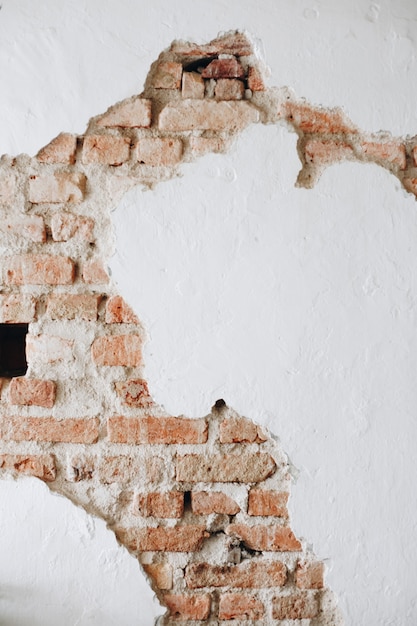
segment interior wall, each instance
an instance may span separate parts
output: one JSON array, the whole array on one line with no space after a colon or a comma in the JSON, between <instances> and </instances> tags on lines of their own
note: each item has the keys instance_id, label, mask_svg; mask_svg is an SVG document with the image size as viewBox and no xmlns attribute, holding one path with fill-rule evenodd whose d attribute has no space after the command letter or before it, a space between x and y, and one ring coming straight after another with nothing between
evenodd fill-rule
<instances>
[{"instance_id":1,"label":"interior wall","mask_svg":"<svg viewBox=\"0 0 417 626\"><path fill-rule=\"evenodd\" d=\"M291 507L295 532L311 540L319 557L329 559L328 585L338 593L348 624L415 624L417 609L413 593L417 577L412 562L417 537L413 521L416 507L413 485L416 289L413 247L417 242L415 200L400 189L396 179L372 165L345 164L327 171L314 191L294 188L298 165L294 137L283 128L250 128L227 156L211 156L185 167L183 177L145 194L128 194L114 214L118 253L111 264L114 277L148 329L147 372L152 391L168 411L195 417L205 414L219 396L242 413L265 424L282 439L283 446L300 472ZM370 131L391 130L395 135L415 134L416 7L413 2L33 2L4 0L0 9L0 66L3 86L0 96L2 152L33 154L60 131L82 132L89 117L141 89L150 64L174 38L208 41L220 31L245 28L258 37L271 70L270 85L289 85L311 102L343 106L355 124ZM152 604L145 610L121 600L120 590L107 593L103 610L86 610L82 589L89 588L102 603L106 571L121 573L124 599L148 593L140 573L118 565L131 560L117 549L113 536L87 520L83 512L43 496L44 488L29 480L20 485L0 484L7 502L1 514L3 553L13 545L13 556L1 563L0 608L11 624L153 624ZM26 529L41 524L30 545L16 541L16 524L6 523L12 511ZM54 541L44 516L65 530L61 541ZM97 567L85 556L91 552L108 555L108 568L98 558ZM89 561L92 569L78 566L75 576L72 554L80 554L80 562ZM44 569L54 571L53 580L43 578ZM11 569L19 573L11 591ZM81 594L82 613L73 599Z\"/></svg>"}]
</instances>

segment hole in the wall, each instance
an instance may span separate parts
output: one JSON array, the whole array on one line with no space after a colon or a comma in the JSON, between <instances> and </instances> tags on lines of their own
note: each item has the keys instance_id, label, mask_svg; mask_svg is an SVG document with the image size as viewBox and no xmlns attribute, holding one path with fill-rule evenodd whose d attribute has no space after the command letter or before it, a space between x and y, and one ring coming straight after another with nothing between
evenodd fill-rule
<instances>
[{"instance_id":1,"label":"hole in the wall","mask_svg":"<svg viewBox=\"0 0 417 626\"><path fill-rule=\"evenodd\" d=\"M0 324L0 377L10 378L25 375L27 370L26 349L26 338L28 331L28 324L21 323L19 324Z\"/></svg>"}]
</instances>

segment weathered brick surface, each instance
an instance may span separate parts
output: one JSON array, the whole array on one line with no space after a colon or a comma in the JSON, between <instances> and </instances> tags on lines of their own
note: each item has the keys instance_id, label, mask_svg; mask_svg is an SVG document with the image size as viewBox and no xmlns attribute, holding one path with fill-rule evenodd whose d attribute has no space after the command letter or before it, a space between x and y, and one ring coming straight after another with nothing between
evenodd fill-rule
<instances>
[{"instance_id":1,"label":"weathered brick surface","mask_svg":"<svg viewBox=\"0 0 417 626\"><path fill-rule=\"evenodd\" d=\"M201 492L191 492L191 498L192 510L195 515L208 515L214 513L230 515L235 515L240 511L240 507L232 498L221 492L210 492L205 491Z\"/></svg>"},{"instance_id":2,"label":"weathered brick surface","mask_svg":"<svg viewBox=\"0 0 417 626\"><path fill-rule=\"evenodd\" d=\"M263 442L267 439L260 426L258 426L249 419L240 417L229 417L222 422L220 426L220 443L226 443L247 442L249 443L258 442Z\"/></svg>"},{"instance_id":3,"label":"weathered brick surface","mask_svg":"<svg viewBox=\"0 0 417 626\"><path fill-rule=\"evenodd\" d=\"M72 443L80 443L89 444L94 443L98 440L99 432L99 420L95 418L89 419L74 419L70 418L59 420L52 418L18 417L11 417L3 420L1 432L3 438L15 441L41 441L55 443L59 442Z\"/></svg>"},{"instance_id":4,"label":"weathered brick surface","mask_svg":"<svg viewBox=\"0 0 417 626\"><path fill-rule=\"evenodd\" d=\"M97 120L97 125L103 127L123 127L127 128L144 127L149 127L151 124L151 107L152 103L149 99L145 99L137 97L133 99L122 102L114 106L106 113Z\"/></svg>"},{"instance_id":5,"label":"weathered brick surface","mask_svg":"<svg viewBox=\"0 0 417 626\"><path fill-rule=\"evenodd\" d=\"M108 419L108 430L110 442L119 443L138 444L142 443L157 444L192 444L205 443L207 440L207 422L203 419L193 419L170 417L152 417L150 416L143 418L117 416Z\"/></svg>"},{"instance_id":6,"label":"weathered brick surface","mask_svg":"<svg viewBox=\"0 0 417 626\"><path fill-rule=\"evenodd\" d=\"M56 391L56 382L49 380L42 380L23 377L18 377L11 380L9 388L9 393L10 403L14 405L34 405L49 408L54 406Z\"/></svg>"},{"instance_id":7,"label":"weathered brick surface","mask_svg":"<svg viewBox=\"0 0 417 626\"><path fill-rule=\"evenodd\" d=\"M392 164L402 170L406 169L406 152L404 144L400 144L397 142L362 142L362 149L364 154L374 159Z\"/></svg>"},{"instance_id":8,"label":"weathered brick surface","mask_svg":"<svg viewBox=\"0 0 417 626\"><path fill-rule=\"evenodd\" d=\"M192 525L184 525L171 528L160 527L141 529L136 528L118 529L116 533L119 539L133 551L179 552L198 551L201 547L204 539L209 536L204 526Z\"/></svg>"},{"instance_id":9,"label":"weathered brick surface","mask_svg":"<svg viewBox=\"0 0 417 626\"><path fill-rule=\"evenodd\" d=\"M266 88L260 72L257 67L251 66L248 71L248 88L253 91L264 91Z\"/></svg>"},{"instance_id":10,"label":"weathered brick surface","mask_svg":"<svg viewBox=\"0 0 417 626\"><path fill-rule=\"evenodd\" d=\"M184 511L184 496L183 492L173 491L163 493L159 493L155 492L135 494L132 506L133 513L146 517L169 518L181 518Z\"/></svg>"},{"instance_id":11,"label":"weathered brick surface","mask_svg":"<svg viewBox=\"0 0 417 626\"><path fill-rule=\"evenodd\" d=\"M42 455L22 455L4 454L0 456L0 469L17 472L17 473L36 477L47 482L51 482L55 480L57 474L55 459L53 455L46 454Z\"/></svg>"},{"instance_id":12,"label":"weathered brick surface","mask_svg":"<svg viewBox=\"0 0 417 626\"><path fill-rule=\"evenodd\" d=\"M195 156L201 156L205 154L213 152L216 153L222 152L228 146L229 142L227 139L220 137L210 137L190 136L190 147L192 151Z\"/></svg>"},{"instance_id":13,"label":"weathered brick surface","mask_svg":"<svg viewBox=\"0 0 417 626\"><path fill-rule=\"evenodd\" d=\"M100 481L105 484L116 483L126 483L132 480L138 480L141 476L140 472L141 466L139 460L131 456L126 456L119 455L115 456L105 456L98 464L98 474Z\"/></svg>"},{"instance_id":14,"label":"weathered brick surface","mask_svg":"<svg viewBox=\"0 0 417 626\"><path fill-rule=\"evenodd\" d=\"M136 315L132 309L124 300L121 296L114 296L109 298L106 304L106 312L105 319L106 323L129 323L138 324L139 321Z\"/></svg>"},{"instance_id":15,"label":"weathered brick surface","mask_svg":"<svg viewBox=\"0 0 417 626\"><path fill-rule=\"evenodd\" d=\"M239 61L235 58L222 58L220 59L215 59L209 63L207 67L202 72L202 77L210 79L225 79L242 78L246 75L244 69Z\"/></svg>"},{"instance_id":16,"label":"weathered brick surface","mask_svg":"<svg viewBox=\"0 0 417 626\"><path fill-rule=\"evenodd\" d=\"M155 564L144 564L143 568L147 575L148 574L157 588L163 590L171 590L173 586L173 573L172 568L169 564L161 563Z\"/></svg>"},{"instance_id":17,"label":"weathered brick surface","mask_svg":"<svg viewBox=\"0 0 417 626\"><path fill-rule=\"evenodd\" d=\"M119 165L125 162L129 159L130 151L130 139L125 137L120 137L109 135L87 135L84 140L82 155L82 161L87 164L93 163L103 165Z\"/></svg>"},{"instance_id":18,"label":"weathered brick surface","mask_svg":"<svg viewBox=\"0 0 417 626\"><path fill-rule=\"evenodd\" d=\"M182 98L201 99L204 97L205 89L205 84L203 79L199 73L195 72L184 72L182 78Z\"/></svg>"},{"instance_id":19,"label":"weathered brick surface","mask_svg":"<svg viewBox=\"0 0 417 626\"><path fill-rule=\"evenodd\" d=\"M300 130L308 134L353 134L357 133L357 129L347 118L340 109L332 109L332 110L316 108L308 104L304 104L293 102L287 102L285 109L286 117Z\"/></svg>"},{"instance_id":20,"label":"weathered brick surface","mask_svg":"<svg viewBox=\"0 0 417 626\"><path fill-rule=\"evenodd\" d=\"M290 495L286 492L270 491L257 489L253 489L249 492L248 503L248 514L252 516L276 516L286 518L288 518L287 502Z\"/></svg>"},{"instance_id":21,"label":"weathered brick surface","mask_svg":"<svg viewBox=\"0 0 417 626\"><path fill-rule=\"evenodd\" d=\"M17 218L7 221L0 225L0 229L4 232L16 235L22 238L27 239L36 243L44 243L46 240L46 231L43 217L36 215L30 215Z\"/></svg>"},{"instance_id":22,"label":"weathered brick surface","mask_svg":"<svg viewBox=\"0 0 417 626\"><path fill-rule=\"evenodd\" d=\"M219 100L240 100L244 97L245 89L244 83L240 80L237 79L221 78L217 80L215 88L215 97Z\"/></svg>"},{"instance_id":23,"label":"weathered brick surface","mask_svg":"<svg viewBox=\"0 0 417 626\"><path fill-rule=\"evenodd\" d=\"M45 174L31 177L29 184L29 201L36 204L51 203L51 204L60 203L78 203L83 200L86 186L86 176L80 173L58 172L53 174Z\"/></svg>"},{"instance_id":24,"label":"weathered brick surface","mask_svg":"<svg viewBox=\"0 0 417 626\"><path fill-rule=\"evenodd\" d=\"M281 620L287 619L291 620L312 619L318 615L319 609L319 605L317 597L306 592L301 592L279 597L274 599L272 612L274 619Z\"/></svg>"},{"instance_id":25,"label":"weathered brick surface","mask_svg":"<svg viewBox=\"0 0 417 626\"><path fill-rule=\"evenodd\" d=\"M11 285L67 285L73 283L75 275L75 269L73 261L68 257L43 254L26 254L13 256L6 260L6 282Z\"/></svg>"},{"instance_id":26,"label":"weathered brick surface","mask_svg":"<svg viewBox=\"0 0 417 626\"><path fill-rule=\"evenodd\" d=\"M340 141L324 140L312 139L307 142L305 148L306 161L318 165L325 165L347 159L353 158L353 149L349 144Z\"/></svg>"},{"instance_id":27,"label":"weathered brick surface","mask_svg":"<svg viewBox=\"0 0 417 626\"><path fill-rule=\"evenodd\" d=\"M166 131L209 130L219 131L226 130L230 132L240 130L252 123L259 121L259 114L258 110L247 102L237 101L226 102L205 100L198 100L190 99L168 104L162 111L159 117L159 129Z\"/></svg>"},{"instance_id":28,"label":"weathered brick surface","mask_svg":"<svg viewBox=\"0 0 417 626\"><path fill-rule=\"evenodd\" d=\"M320 589L324 587L324 564L321 562L315 561L317 562L299 562L296 571L296 586L301 589Z\"/></svg>"},{"instance_id":29,"label":"weathered brick surface","mask_svg":"<svg viewBox=\"0 0 417 626\"><path fill-rule=\"evenodd\" d=\"M265 612L263 603L257 598L255 596L241 593L229 593L220 595L219 606L219 619L226 620L238 619L245 620L252 620L263 619Z\"/></svg>"},{"instance_id":30,"label":"weathered brick surface","mask_svg":"<svg viewBox=\"0 0 417 626\"><path fill-rule=\"evenodd\" d=\"M45 163L54 163L71 164L75 163L75 158L77 143L77 136L67 133L61 133L38 152L37 157L38 161Z\"/></svg>"},{"instance_id":31,"label":"weathered brick surface","mask_svg":"<svg viewBox=\"0 0 417 626\"><path fill-rule=\"evenodd\" d=\"M179 89L181 85L182 71L182 67L181 63L173 62L161 62L158 66L152 81L153 87L157 89Z\"/></svg>"},{"instance_id":32,"label":"weathered brick surface","mask_svg":"<svg viewBox=\"0 0 417 626\"><path fill-rule=\"evenodd\" d=\"M226 564L224 565L214 565L202 562L190 564L186 569L185 579L188 587L193 589L206 587L249 588L262 588L279 587L284 586L287 578L287 569L284 563L279 561L257 560L250 560L237 565Z\"/></svg>"},{"instance_id":33,"label":"weathered brick surface","mask_svg":"<svg viewBox=\"0 0 417 626\"><path fill-rule=\"evenodd\" d=\"M27 335L26 340L26 355L29 363L35 362L44 363L53 363L63 361L71 361L74 355L73 351L74 341L51 335L42 334L40 335Z\"/></svg>"},{"instance_id":34,"label":"weathered brick surface","mask_svg":"<svg viewBox=\"0 0 417 626\"><path fill-rule=\"evenodd\" d=\"M201 620L205 620L210 616L211 599L208 594L203 594L196 596L188 596L176 594L168 594L164 596L164 600L170 612L171 617L178 621Z\"/></svg>"},{"instance_id":35,"label":"weathered brick surface","mask_svg":"<svg viewBox=\"0 0 417 626\"><path fill-rule=\"evenodd\" d=\"M285 526L276 526L272 525L266 526L262 525L248 526L244 524L231 524L226 529L226 534L240 538L246 546L253 550L266 551L298 551L302 549L301 543L295 536L291 529Z\"/></svg>"},{"instance_id":36,"label":"weathered brick surface","mask_svg":"<svg viewBox=\"0 0 417 626\"><path fill-rule=\"evenodd\" d=\"M133 334L127 335L103 336L95 339L91 347L92 356L94 363L99 366L119 366L136 367L142 364L142 339L139 335Z\"/></svg>"},{"instance_id":37,"label":"weathered brick surface","mask_svg":"<svg viewBox=\"0 0 417 626\"><path fill-rule=\"evenodd\" d=\"M4 174L0 174L0 205L6 205L12 203L14 199L15 193L15 177L12 175Z\"/></svg>"},{"instance_id":38,"label":"weathered brick surface","mask_svg":"<svg viewBox=\"0 0 417 626\"><path fill-rule=\"evenodd\" d=\"M36 299L31 296L19 294L20 295L12 294L0 298L0 321L3 323L28 323L33 322L36 318Z\"/></svg>"},{"instance_id":39,"label":"weathered brick surface","mask_svg":"<svg viewBox=\"0 0 417 626\"><path fill-rule=\"evenodd\" d=\"M90 218L66 212L60 212L54 214L51 220L51 230L54 241L67 241L75 237L87 242L94 242L94 220Z\"/></svg>"},{"instance_id":40,"label":"weathered brick surface","mask_svg":"<svg viewBox=\"0 0 417 626\"><path fill-rule=\"evenodd\" d=\"M197 45L193 43L180 41L175 41L171 47L172 52L179 55L187 57L213 57L222 54L242 56L248 56L253 54L252 46L249 40L245 34L240 32L232 32L220 37L219 37L204 45Z\"/></svg>"},{"instance_id":41,"label":"weathered brick surface","mask_svg":"<svg viewBox=\"0 0 417 626\"><path fill-rule=\"evenodd\" d=\"M98 313L98 305L102 296L94 294L51 294L47 300L47 315L52 319L66 319L70 320L78 318L87 321L96 321Z\"/></svg>"},{"instance_id":42,"label":"weathered brick surface","mask_svg":"<svg viewBox=\"0 0 417 626\"><path fill-rule=\"evenodd\" d=\"M265 453L253 453L243 452L239 454L213 455L205 455L191 454L183 456L179 456L176 461L176 480L183 482L229 482L252 483L260 482L275 472L276 464L270 455Z\"/></svg>"},{"instance_id":43,"label":"weathered brick surface","mask_svg":"<svg viewBox=\"0 0 417 626\"><path fill-rule=\"evenodd\" d=\"M115 383L115 388L118 395L121 399L123 404L130 406L141 408L148 408L154 403L149 393L148 385L144 379L129 379L125 381L119 381Z\"/></svg>"},{"instance_id":44,"label":"weathered brick surface","mask_svg":"<svg viewBox=\"0 0 417 626\"><path fill-rule=\"evenodd\" d=\"M83 267L82 276L84 282L88 284L107 284L109 281L109 276L105 268L102 260L94 258L86 262Z\"/></svg>"},{"instance_id":45,"label":"weathered brick surface","mask_svg":"<svg viewBox=\"0 0 417 626\"><path fill-rule=\"evenodd\" d=\"M177 164L181 161L183 146L181 139L171 138L161 138L154 137L150 138L142 138L138 140L135 150L135 158L142 164L153 166L168 166Z\"/></svg>"}]
</instances>

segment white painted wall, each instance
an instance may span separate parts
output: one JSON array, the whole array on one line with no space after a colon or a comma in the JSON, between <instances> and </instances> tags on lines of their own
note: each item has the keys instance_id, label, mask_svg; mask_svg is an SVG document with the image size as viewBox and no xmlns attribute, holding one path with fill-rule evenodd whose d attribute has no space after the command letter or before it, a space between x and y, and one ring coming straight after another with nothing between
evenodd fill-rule
<instances>
[{"instance_id":1,"label":"white painted wall","mask_svg":"<svg viewBox=\"0 0 417 626\"><path fill-rule=\"evenodd\" d=\"M228 156L209 156L183 168L184 177L146 193L131 192L113 214L119 250L111 264L115 279L148 327L147 370L153 392L168 410L192 416L204 415L219 396L244 414L268 425L280 438L300 474L291 505L295 531L308 538L319 556L328 559L330 585L339 595L349 626L415 626L417 620L416 584L417 498L414 482L417 391L417 279L415 269L417 242L417 205L386 172L374 166L347 164L328 170L314 191L293 188L298 167L294 137L282 128L253 128L246 131ZM414 134L417 123L417 6L413 0L370 2L363 0L244 0L108 1L3 0L0 12L0 152L33 154L61 130L83 132L88 119L114 102L141 90L149 65L174 37L207 41L226 29L246 28L261 40L271 72L271 85L288 85L315 103L343 106L354 122L368 130L388 129L397 134ZM133 560L117 548L112 535L65 501L48 495L44 486L28 479L19 483L0 482L0 623L6 626L110 624L150 626L156 611Z\"/></svg>"}]
</instances>

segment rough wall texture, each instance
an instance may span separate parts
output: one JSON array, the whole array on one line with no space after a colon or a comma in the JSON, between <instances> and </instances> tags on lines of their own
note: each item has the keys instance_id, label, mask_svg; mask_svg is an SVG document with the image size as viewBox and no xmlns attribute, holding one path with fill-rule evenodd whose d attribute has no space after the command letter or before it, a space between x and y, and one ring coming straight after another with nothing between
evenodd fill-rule
<instances>
[{"instance_id":1,"label":"rough wall texture","mask_svg":"<svg viewBox=\"0 0 417 626\"><path fill-rule=\"evenodd\" d=\"M167 415L150 397L144 377L141 350L145 334L135 314L119 296L104 266L112 248L109 211L132 185L150 186L176 175L180 165L209 151L222 152L237 133L251 123L289 123L299 135L298 148L302 166L297 184L311 187L325 166L343 160L372 161L390 170L410 192L417 192L417 176L414 139L396 140L387 134L374 136L359 131L340 111L312 107L287 89L270 89L265 86L264 71L247 36L235 32L202 47L177 41L152 67L143 94L120 103L92 120L83 138L62 133L32 159L24 155L1 158L0 173L1 238L3 254L0 323L30 325L25 348L29 367L25 376L3 379L0 462L3 471L35 475L94 515L104 518L122 543L139 558L161 602L169 609L161 623L273 623L298 619L313 626L342 623L332 595L323 583L323 565L291 531L286 507L291 481L288 459L273 438L219 400L207 417L195 419Z\"/></svg>"}]
</instances>

